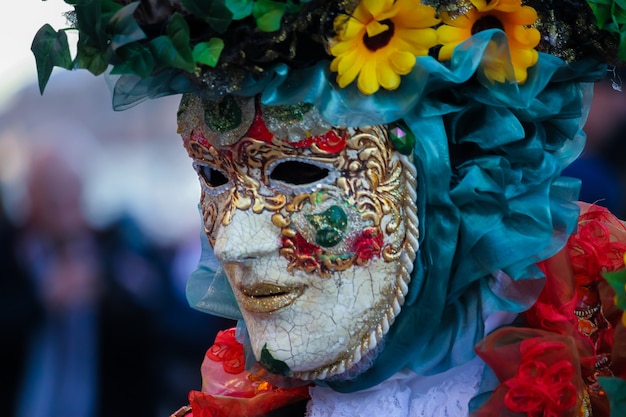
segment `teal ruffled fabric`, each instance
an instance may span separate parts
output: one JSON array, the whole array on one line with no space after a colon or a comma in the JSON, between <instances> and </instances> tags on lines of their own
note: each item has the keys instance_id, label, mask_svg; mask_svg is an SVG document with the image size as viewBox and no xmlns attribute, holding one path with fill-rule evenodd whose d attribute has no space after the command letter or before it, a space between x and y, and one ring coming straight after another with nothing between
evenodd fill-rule
<instances>
[{"instance_id":1,"label":"teal ruffled fabric","mask_svg":"<svg viewBox=\"0 0 626 417\"><path fill-rule=\"evenodd\" d=\"M112 81L112 105L114 109L120 111L128 109L144 101L161 97L185 93L198 92L198 85L189 77L183 72L173 69L168 69L148 78L142 78L137 75L108 76Z\"/></svg>"},{"instance_id":2,"label":"teal ruffled fabric","mask_svg":"<svg viewBox=\"0 0 626 417\"><path fill-rule=\"evenodd\" d=\"M187 283L186 292L187 300L192 307L210 314L235 320L244 320L236 300L234 294L225 274L218 261L213 255L213 251L206 235L203 231L200 236L201 242L201 258L196 269L189 278ZM200 219L202 219L201 207L197 206L200 213ZM204 231L204 225L201 225L200 230Z\"/></svg>"},{"instance_id":3,"label":"teal ruffled fabric","mask_svg":"<svg viewBox=\"0 0 626 417\"><path fill-rule=\"evenodd\" d=\"M249 80L241 93L247 95L259 94L266 105L290 104L304 101L314 104L331 124L352 126L384 124L403 119L417 137L414 154L417 169L421 244L405 304L386 338L385 347L369 370L351 381L319 381L341 392L357 391L380 383L406 366L422 375L439 373L470 360L474 356L473 347L483 336L484 315L500 310L520 313L532 304L541 288L543 276L534 264L558 252L576 226L578 207L572 201L577 198L579 184L576 180L560 177L560 171L579 155L585 142L581 128L590 99L590 82L604 77L606 68L592 60L568 65L552 55L540 54L538 63L530 69L526 84L492 84L481 74L480 63L489 42L498 43L500 53L508 53L506 35L497 29L478 33L456 50L451 63L443 64L430 57L420 57L411 73L403 77L400 89L364 97L354 85L344 89L337 88L326 62L296 73L281 65L261 80ZM189 299L192 306L233 318L241 318L224 274L204 260L189 283ZM205 252L211 252L205 241Z\"/></svg>"}]
</instances>

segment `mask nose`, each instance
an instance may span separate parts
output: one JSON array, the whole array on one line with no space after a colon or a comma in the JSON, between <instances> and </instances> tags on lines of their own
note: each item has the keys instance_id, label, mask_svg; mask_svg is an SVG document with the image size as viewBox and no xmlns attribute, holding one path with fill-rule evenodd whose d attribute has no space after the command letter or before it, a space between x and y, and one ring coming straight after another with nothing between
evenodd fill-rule
<instances>
[{"instance_id":1,"label":"mask nose","mask_svg":"<svg viewBox=\"0 0 626 417\"><path fill-rule=\"evenodd\" d=\"M256 214L249 210L242 211L236 210L231 222L227 225L223 225L219 226L216 237L214 247L214 256L221 262L232 262L243 261L271 254L278 254L280 247L280 229L273 225L271 218L272 214L266 211Z\"/></svg>"}]
</instances>

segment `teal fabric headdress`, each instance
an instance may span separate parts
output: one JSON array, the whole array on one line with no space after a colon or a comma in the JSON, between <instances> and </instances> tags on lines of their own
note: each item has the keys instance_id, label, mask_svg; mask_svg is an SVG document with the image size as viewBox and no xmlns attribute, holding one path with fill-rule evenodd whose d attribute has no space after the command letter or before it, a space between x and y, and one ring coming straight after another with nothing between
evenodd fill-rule
<instances>
[{"instance_id":1,"label":"teal fabric headdress","mask_svg":"<svg viewBox=\"0 0 626 417\"><path fill-rule=\"evenodd\" d=\"M422 374L442 372L473 357L472 348L483 336L483 310L523 311L531 305L542 284L529 282L543 277L534 264L559 250L575 227L578 215L577 198L579 185L577 180L560 177L560 171L578 156L584 145L584 134L581 129L590 92L588 82L605 76L605 67L592 60L568 65L554 56L542 53L524 85L470 83L490 42L506 44L506 37L500 30L482 32L466 42L472 44L457 51L451 65L443 65L431 57L419 58L414 70L401 81L412 87L366 98L355 88L337 89L328 68L321 64L307 70L307 83L299 83L301 74L291 74L287 66L279 66L273 74L249 87L252 94L260 93L265 105L286 104L306 101L314 103L330 123L337 125L385 124L395 121L399 114L416 136L412 149L418 169L418 192L421 242L407 301L390 331L383 350L371 369L353 380L329 383L339 391L359 390L380 382L406 366ZM208 256L190 280L188 291L191 304L210 313L241 319L236 303L224 274ZM504 294L493 289L493 272L503 271L511 278L513 291ZM209 254L210 248L205 238L204 252Z\"/></svg>"},{"instance_id":2,"label":"teal fabric headdress","mask_svg":"<svg viewBox=\"0 0 626 417\"><path fill-rule=\"evenodd\" d=\"M401 66L405 55L389 58L396 76L385 73L387 67L374 76L362 68L363 81L341 70L341 29L367 8L373 15L376 7L401 7L409 1L297 1L293 0L203 1L135 2L65 1L75 6L74 18L80 35L77 58L70 59L63 32L44 26L34 41L42 90L54 65L86 68L98 74L109 66L117 77L113 94L115 108L124 109L144 99L188 91L217 99L226 94L258 96L266 106L311 102L331 125L346 126L402 123L410 129L410 139L396 146L401 152L412 152L419 175L420 246L407 299L385 342L385 347L369 370L350 381L324 382L339 391L354 391L373 386L406 366L421 374L439 373L468 360L474 355L472 348L483 336L483 315L496 311L522 312L535 301L543 276L534 264L558 252L576 226L578 181L559 176L562 169L579 155L585 142L582 127L591 98L590 83L605 76L607 57L621 55L625 46L608 32L620 33L622 24L617 2L574 1L527 1L522 13L519 0L422 1L433 8L434 27L424 27L420 42L430 36L447 41L433 43L408 69ZM205 238L201 263L187 286L191 306L238 320L241 316L224 273L212 258L211 248ZM365 44L376 38L387 45L401 33L398 21L384 11L361 38ZM506 3L526 17L537 11L539 18L512 30L508 22L498 21L491 12ZM469 35L455 43L456 30L466 18L470 22ZM252 53L261 45L265 47L261 55ZM580 43L580 35L594 41ZM382 48L368 43L369 50ZM581 20L587 27L575 27Z\"/></svg>"}]
</instances>

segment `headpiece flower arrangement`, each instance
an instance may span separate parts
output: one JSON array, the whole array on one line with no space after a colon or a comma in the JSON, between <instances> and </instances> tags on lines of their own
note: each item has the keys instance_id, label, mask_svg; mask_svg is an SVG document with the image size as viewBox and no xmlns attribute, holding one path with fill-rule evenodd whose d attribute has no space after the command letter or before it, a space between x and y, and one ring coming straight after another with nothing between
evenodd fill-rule
<instances>
[{"instance_id":1,"label":"headpiece flower arrangement","mask_svg":"<svg viewBox=\"0 0 626 417\"><path fill-rule=\"evenodd\" d=\"M236 93L243 88L246 76L260 77L276 63L285 63L292 69L309 67L326 59L339 87L344 88L357 79L358 89L365 95L375 94L379 89L393 90L399 87L403 76L412 70L418 57L430 55L449 62L455 48L475 34L492 28L506 32L513 72L501 60L483 61L486 78L494 82L526 82L528 68L536 64L539 51L545 51L571 61L582 55L615 56L619 42L619 57L626 57L626 42L621 41L624 15L618 2L570 0L561 1L519 0L342 0L224 0L208 1L194 0L144 1L112 0L64 0L75 9L67 15L72 27L56 31L49 24L42 27L35 37L32 48L37 60L40 90L44 90L54 66L70 69L83 67L97 76L111 67L111 73L125 76L125 92L134 87L133 97L118 105L123 107L143 98L210 88L213 94ZM79 35L76 57L70 57L66 31L76 29ZM573 27L582 25L582 35ZM571 11L558 11L560 5Z\"/></svg>"}]
</instances>

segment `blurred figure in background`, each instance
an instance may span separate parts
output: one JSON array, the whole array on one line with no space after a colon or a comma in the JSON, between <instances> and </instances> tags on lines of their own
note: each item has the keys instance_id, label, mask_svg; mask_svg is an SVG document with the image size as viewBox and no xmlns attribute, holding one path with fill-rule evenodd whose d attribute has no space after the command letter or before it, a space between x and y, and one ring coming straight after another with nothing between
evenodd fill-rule
<instances>
[{"instance_id":1,"label":"blurred figure in background","mask_svg":"<svg viewBox=\"0 0 626 417\"><path fill-rule=\"evenodd\" d=\"M33 329L26 370L18 406L18 417L60 417L121 416L142 414L153 415L153 389L144 379L156 376L152 365L156 362L155 347L158 343L154 321L150 320L150 308L159 302L159 291L164 282L163 269L156 257L144 257L143 248L125 240L122 229L113 228L103 231L93 230L84 219L81 206L82 184L79 176L63 158L50 149L33 151L32 168L27 180L28 213L16 241L18 262L33 286L44 314L42 319Z\"/></svg>"},{"instance_id":2,"label":"blurred figure in background","mask_svg":"<svg viewBox=\"0 0 626 417\"><path fill-rule=\"evenodd\" d=\"M614 112L617 111L617 116L606 122L613 127L611 135L607 140L607 144L604 148L602 154L604 162L615 176L615 178L618 182L616 193L619 193L622 200L622 206L613 212L621 219L626 218L626 166L625 162L626 156L626 91L614 91L610 93L614 100L611 104L619 107L617 110L605 109L609 115L615 116ZM622 81L626 76L626 72L623 68L619 68L618 73Z\"/></svg>"},{"instance_id":3,"label":"blurred figure in background","mask_svg":"<svg viewBox=\"0 0 626 417\"><path fill-rule=\"evenodd\" d=\"M35 88L26 89L7 112L0 114L0 184L7 199L8 218L0 217L0 273L2 304L2 333L8 341L2 343L3 404L8 405L10 417L162 417L187 402L188 387L201 385L199 368L206 348L211 345L217 330L232 325L190 309L184 295L186 277L194 268L199 256L199 222L179 175L188 175L193 201L197 201L199 192L176 132L175 119L157 117L162 111L172 114L166 100L135 112L113 113L105 101L109 93L101 81L88 76L82 83L56 84L65 106L50 107L59 97L40 97ZM176 204L187 205L191 216L176 208ZM175 97L170 105L176 108L178 101Z\"/></svg>"},{"instance_id":4,"label":"blurred figure in background","mask_svg":"<svg viewBox=\"0 0 626 417\"><path fill-rule=\"evenodd\" d=\"M32 283L26 276L18 265L14 250L17 233L16 229L6 216L2 201L2 195L0 195L0 330L3 336L0 346L0 387L0 403L4 405L6 413L10 416L15 416L15 400L17 396L19 383L23 375L23 369L26 361L25 354L29 343L30 331L41 318L41 307L38 301Z\"/></svg>"}]
</instances>

